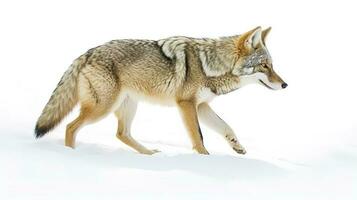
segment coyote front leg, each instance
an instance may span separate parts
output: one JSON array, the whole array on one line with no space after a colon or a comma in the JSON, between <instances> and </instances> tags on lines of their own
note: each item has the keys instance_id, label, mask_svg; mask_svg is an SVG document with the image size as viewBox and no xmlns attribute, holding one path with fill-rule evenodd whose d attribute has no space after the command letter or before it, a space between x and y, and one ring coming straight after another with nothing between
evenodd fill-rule
<instances>
[{"instance_id":1,"label":"coyote front leg","mask_svg":"<svg viewBox=\"0 0 357 200\"><path fill-rule=\"evenodd\" d=\"M199 125L197 115L196 104L195 106L194 102L188 101L181 101L177 103L183 119L183 121L189 134L193 147L194 150L201 154L209 154L205 147L204 147L202 134Z\"/></svg>"},{"instance_id":2,"label":"coyote front leg","mask_svg":"<svg viewBox=\"0 0 357 200\"><path fill-rule=\"evenodd\" d=\"M241 154L245 154L247 152L244 148L239 142L236 136L233 131L226 122L223 121L210 107L207 103L203 103L198 106L198 114L200 121L201 121L210 128L212 129L223 136L230 145L237 153Z\"/></svg>"}]
</instances>

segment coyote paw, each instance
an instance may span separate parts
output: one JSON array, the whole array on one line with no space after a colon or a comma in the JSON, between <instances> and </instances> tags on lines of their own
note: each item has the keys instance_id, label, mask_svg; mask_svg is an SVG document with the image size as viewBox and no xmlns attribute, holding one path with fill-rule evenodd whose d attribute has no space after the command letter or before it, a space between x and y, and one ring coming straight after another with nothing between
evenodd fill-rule
<instances>
[{"instance_id":1,"label":"coyote paw","mask_svg":"<svg viewBox=\"0 0 357 200\"><path fill-rule=\"evenodd\" d=\"M234 151L235 150L238 154L246 154L246 151L244 147L239 144L237 145L236 145L232 147Z\"/></svg>"},{"instance_id":2,"label":"coyote paw","mask_svg":"<svg viewBox=\"0 0 357 200\"><path fill-rule=\"evenodd\" d=\"M209 152L206 150L204 151L199 152L200 154L209 155Z\"/></svg>"},{"instance_id":3,"label":"coyote paw","mask_svg":"<svg viewBox=\"0 0 357 200\"><path fill-rule=\"evenodd\" d=\"M204 148L194 148L194 150L195 150L200 154L209 155L209 152Z\"/></svg>"},{"instance_id":4,"label":"coyote paw","mask_svg":"<svg viewBox=\"0 0 357 200\"><path fill-rule=\"evenodd\" d=\"M66 143L65 142L65 146L70 148L75 149L75 145L74 144Z\"/></svg>"},{"instance_id":5,"label":"coyote paw","mask_svg":"<svg viewBox=\"0 0 357 200\"><path fill-rule=\"evenodd\" d=\"M150 155L160 152L159 150L155 149L151 150L148 150L141 152L140 153L148 155Z\"/></svg>"}]
</instances>

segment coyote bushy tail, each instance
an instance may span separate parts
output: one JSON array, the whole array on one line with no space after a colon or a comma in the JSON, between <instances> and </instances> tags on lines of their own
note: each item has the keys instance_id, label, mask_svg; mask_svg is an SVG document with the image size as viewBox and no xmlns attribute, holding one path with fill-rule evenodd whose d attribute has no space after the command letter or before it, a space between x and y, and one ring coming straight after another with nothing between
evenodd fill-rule
<instances>
[{"instance_id":1,"label":"coyote bushy tail","mask_svg":"<svg viewBox=\"0 0 357 200\"><path fill-rule=\"evenodd\" d=\"M37 139L43 136L61 122L61 121L74 107L78 103L77 81L80 70L85 65L90 52L88 52L76 59L64 74L61 79L56 88L53 92L48 102L44 108L40 116L37 121L35 129L35 135Z\"/></svg>"}]
</instances>

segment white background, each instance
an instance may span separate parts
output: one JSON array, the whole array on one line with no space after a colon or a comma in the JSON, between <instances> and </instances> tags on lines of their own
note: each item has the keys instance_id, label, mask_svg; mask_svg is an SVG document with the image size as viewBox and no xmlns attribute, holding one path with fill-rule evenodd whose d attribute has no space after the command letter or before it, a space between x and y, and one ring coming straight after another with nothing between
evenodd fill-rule
<instances>
[{"instance_id":1,"label":"white background","mask_svg":"<svg viewBox=\"0 0 357 200\"><path fill-rule=\"evenodd\" d=\"M356 82L356 7L352 1L197 1L137 1L17 1L0 1L0 134L0 195L1 199L123 199L238 199L356 199L357 175L352 169L357 167ZM91 48L113 39L157 39L177 35L196 37L216 37L240 34L259 25L265 27L272 26L267 45L273 58L275 70L289 85L286 90L272 91L258 85L252 85L216 99L210 104L232 127L249 153L243 156L235 154L217 134L203 127L205 146L212 155L203 157L192 152L190 144L176 109L143 103L139 105L138 112L133 125L133 136L148 147L161 149L162 153L152 156L139 155L115 138L116 120L111 116L95 124L83 128L77 138L77 147L74 151L63 146L65 125L77 115L77 109L56 129L41 140L36 141L33 136L33 129L38 116L63 73L75 58Z\"/></svg>"}]
</instances>

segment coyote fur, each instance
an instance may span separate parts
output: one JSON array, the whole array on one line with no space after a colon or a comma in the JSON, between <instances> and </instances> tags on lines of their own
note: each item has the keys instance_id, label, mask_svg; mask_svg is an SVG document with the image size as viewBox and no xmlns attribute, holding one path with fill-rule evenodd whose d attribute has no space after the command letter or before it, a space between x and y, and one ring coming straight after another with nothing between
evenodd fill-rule
<instances>
[{"instance_id":1,"label":"coyote fur","mask_svg":"<svg viewBox=\"0 0 357 200\"><path fill-rule=\"evenodd\" d=\"M200 121L224 137L234 151L240 154L246 153L233 131L212 109L208 104L214 97L228 93L250 83L257 83L274 90L286 88L287 84L273 70L271 57L266 47L265 41L270 28L263 30L260 26L252 30L240 35L215 39L201 39L185 37L171 37L157 41L151 40L114 40L89 50L78 58L74 62L64 74L53 93L38 120L35 129L36 138L41 137L58 125L65 116L73 109L76 104L80 103L80 114L76 119L67 125L65 136L65 146L75 148L75 137L78 130L86 124L98 121L113 111L118 120L117 138L140 153L147 154L152 154L158 151L148 149L133 138L130 132L132 122L135 115L138 101L146 100L168 105L176 105L180 112L194 149L201 154L209 154L204 145L199 123Z\"/></svg>"}]
</instances>

